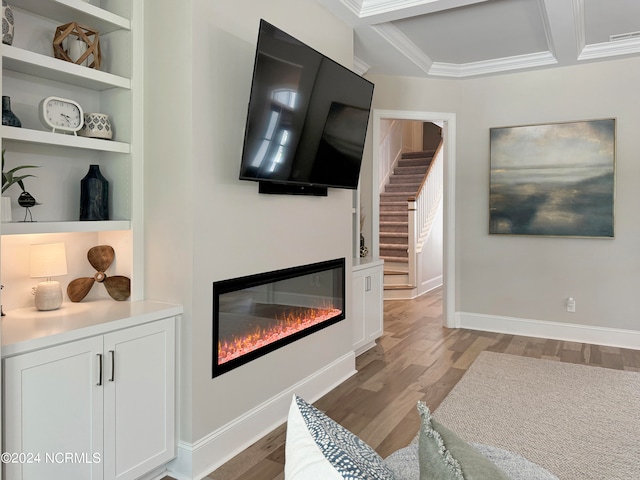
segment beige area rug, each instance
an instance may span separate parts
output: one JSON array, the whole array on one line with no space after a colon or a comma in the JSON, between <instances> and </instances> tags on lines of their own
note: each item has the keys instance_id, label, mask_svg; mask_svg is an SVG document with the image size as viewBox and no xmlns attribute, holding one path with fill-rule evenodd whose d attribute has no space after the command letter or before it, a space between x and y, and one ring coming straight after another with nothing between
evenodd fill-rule
<instances>
[{"instance_id":1,"label":"beige area rug","mask_svg":"<svg viewBox=\"0 0 640 480\"><path fill-rule=\"evenodd\" d=\"M615 370L483 351L434 413L434 417L469 441L487 444L517 452L552 472L562 480L589 480L640 479L640 373Z\"/></svg>"}]
</instances>

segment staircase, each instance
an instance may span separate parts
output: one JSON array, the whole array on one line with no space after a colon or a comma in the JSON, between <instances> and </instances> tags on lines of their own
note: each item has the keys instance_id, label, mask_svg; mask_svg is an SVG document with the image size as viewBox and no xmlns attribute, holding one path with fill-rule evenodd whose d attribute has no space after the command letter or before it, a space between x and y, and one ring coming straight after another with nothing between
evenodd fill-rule
<instances>
[{"instance_id":1,"label":"staircase","mask_svg":"<svg viewBox=\"0 0 640 480\"><path fill-rule=\"evenodd\" d=\"M386 183L384 191L380 195L380 255L385 261L385 289L408 288L408 261L409 237L407 199L416 196L435 153L435 150L408 153L404 153Z\"/></svg>"}]
</instances>

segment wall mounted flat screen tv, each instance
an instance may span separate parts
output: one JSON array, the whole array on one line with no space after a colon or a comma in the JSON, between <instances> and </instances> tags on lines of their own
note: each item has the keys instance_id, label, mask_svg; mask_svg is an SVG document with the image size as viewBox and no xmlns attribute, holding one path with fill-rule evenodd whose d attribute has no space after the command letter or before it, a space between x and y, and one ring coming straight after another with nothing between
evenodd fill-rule
<instances>
[{"instance_id":1,"label":"wall mounted flat screen tv","mask_svg":"<svg viewBox=\"0 0 640 480\"><path fill-rule=\"evenodd\" d=\"M264 193L306 193L304 186L325 188L330 187L353 189L357 188L374 87L372 83L267 22L261 19L257 45L239 178L245 180L258 181L265 185ZM271 190L268 185L283 185L288 187Z\"/></svg>"}]
</instances>

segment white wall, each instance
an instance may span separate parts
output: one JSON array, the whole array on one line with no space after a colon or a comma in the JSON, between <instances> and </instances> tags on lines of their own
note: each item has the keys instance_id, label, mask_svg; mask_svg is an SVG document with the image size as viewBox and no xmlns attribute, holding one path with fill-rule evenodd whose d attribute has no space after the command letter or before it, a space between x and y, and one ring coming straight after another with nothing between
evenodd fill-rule
<instances>
[{"instance_id":1,"label":"white wall","mask_svg":"<svg viewBox=\"0 0 640 480\"><path fill-rule=\"evenodd\" d=\"M147 140L145 214L147 222L146 297L185 304L182 322L180 440L195 456L225 428L337 360L352 355L352 325L348 319L269 354L212 380L212 285L214 281L346 256L348 273L351 265L352 240L351 191L330 189L328 197L307 197L258 194L256 183L238 180L243 134L259 21L261 17L343 64L352 65L352 31L312 0L281 0L265 2L258 0L193 0L176 4L170 0L152 1L147 8L146 70ZM205 460L209 467L219 464L227 453L218 451ZM278 424L287 416L284 407L271 419ZM251 435L260 436L259 426L254 426ZM347 274L347 295L350 302L350 280ZM355 367L351 356L350 369Z\"/></svg>"},{"instance_id":2,"label":"white wall","mask_svg":"<svg viewBox=\"0 0 640 480\"><path fill-rule=\"evenodd\" d=\"M640 330L640 303L634 301L640 269L640 219L638 215L640 163L637 158L640 147L637 85L640 81L640 59L634 58L568 67L461 80L447 80L369 76L376 85L375 108L405 110L454 112L457 116L456 229L457 289L456 310L460 312L618 329ZM493 127L603 118L617 117L617 138L615 228L615 239L587 239L497 236L488 234L489 170L489 129ZM576 314L566 312L565 301L571 295L577 302Z\"/></svg>"}]
</instances>

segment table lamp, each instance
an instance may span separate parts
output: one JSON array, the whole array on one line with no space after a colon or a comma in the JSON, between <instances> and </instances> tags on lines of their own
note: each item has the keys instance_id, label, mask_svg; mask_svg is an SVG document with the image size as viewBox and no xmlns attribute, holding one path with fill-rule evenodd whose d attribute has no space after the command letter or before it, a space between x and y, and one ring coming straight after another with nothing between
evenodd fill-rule
<instances>
[{"instance_id":1,"label":"table lamp","mask_svg":"<svg viewBox=\"0 0 640 480\"><path fill-rule=\"evenodd\" d=\"M42 311L58 309L62 303L62 291L59 282L51 279L51 277L65 275L67 274L67 269L65 247L64 243L56 243L54 244L47 244L31 245L31 263L30 276L33 278L41 278L45 276L46 280L39 283L35 290L35 305L37 309Z\"/></svg>"}]
</instances>

